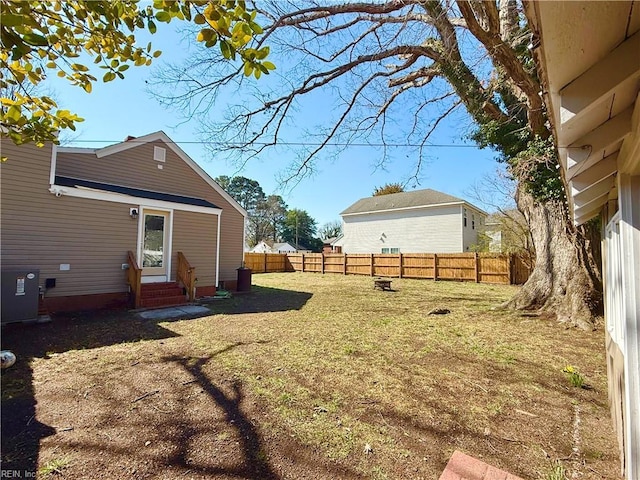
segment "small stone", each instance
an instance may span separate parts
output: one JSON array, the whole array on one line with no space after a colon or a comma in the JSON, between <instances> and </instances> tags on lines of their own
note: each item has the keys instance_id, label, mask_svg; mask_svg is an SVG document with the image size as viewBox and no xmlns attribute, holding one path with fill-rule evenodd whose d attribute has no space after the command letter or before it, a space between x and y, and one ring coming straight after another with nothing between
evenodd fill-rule
<instances>
[{"instance_id":1,"label":"small stone","mask_svg":"<svg viewBox=\"0 0 640 480\"><path fill-rule=\"evenodd\" d=\"M151 441L146 441L145 443L145 447L149 446L151 443Z\"/></svg>"},{"instance_id":2,"label":"small stone","mask_svg":"<svg viewBox=\"0 0 640 480\"><path fill-rule=\"evenodd\" d=\"M484 431L484 435L486 436L490 436L491 434L491 430L487 427L485 427Z\"/></svg>"},{"instance_id":3,"label":"small stone","mask_svg":"<svg viewBox=\"0 0 640 480\"><path fill-rule=\"evenodd\" d=\"M373 452L373 450L370 444L366 443L364 447L364 453L367 454L372 454Z\"/></svg>"},{"instance_id":4,"label":"small stone","mask_svg":"<svg viewBox=\"0 0 640 480\"><path fill-rule=\"evenodd\" d=\"M452 312L448 309L444 308L434 308L428 312L428 315L439 315L448 314Z\"/></svg>"}]
</instances>

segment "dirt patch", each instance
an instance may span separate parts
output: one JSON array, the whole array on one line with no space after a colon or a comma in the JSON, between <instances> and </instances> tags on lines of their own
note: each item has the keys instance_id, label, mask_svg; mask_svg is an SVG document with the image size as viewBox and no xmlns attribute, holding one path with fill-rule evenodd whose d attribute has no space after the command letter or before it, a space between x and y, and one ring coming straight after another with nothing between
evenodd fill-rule
<instances>
[{"instance_id":1,"label":"dirt patch","mask_svg":"<svg viewBox=\"0 0 640 480\"><path fill-rule=\"evenodd\" d=\"M16 352L19 363L2 374L2 468L37 471L40 478L205 478L324 479L345 478L400 479L437 478L456 448L524 478L546 478L557 464L583 479L618 478L619 463L606 400L606 369L601 331L586 333L545 319L529 318L491 309L513 293L513 287L394 279L394 292L374 290L370 278L291 273L255 275L253 293L208 304L215 314L205 317L160 322L140 319L128 312L105 312L55 318L51 324L5 328L1 345ZM575 365L592 388L574 388L562 368ZM447 315L427 315L435 307L450 309Z\"/></svg>"}]
</instances>

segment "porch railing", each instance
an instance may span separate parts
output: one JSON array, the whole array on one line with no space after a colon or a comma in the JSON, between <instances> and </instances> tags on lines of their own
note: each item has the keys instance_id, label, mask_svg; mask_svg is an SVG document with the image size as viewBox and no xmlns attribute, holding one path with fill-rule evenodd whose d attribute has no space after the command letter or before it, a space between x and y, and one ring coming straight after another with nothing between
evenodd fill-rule
<instances>
[{"instance_id":1,"label":"porch railing","mask_svg":"<svg viewBox=\"0 0 640 480\"><path fill-rule=\"evenodd\" d=\"M129 285L134 297L134 307L139 309L141 300L141 279L142 269L138 266L134 255L132 251L128 251L128 263L129 267L126 271L127 278L127 282Z\"/></svg>"},{"instance_id":2,"label":"porch railing","mask_svg":"<svg viewBox=\"0 0 640 480\"><path fill-rule=\"evenodd\" d=\"M178 252L177 257L178 261L177 266L177 280L181 282L187 291L189 301L194 301L195 297L196 280L195 271L195 267L192 267L182 252Z\"/></svg>"}]
</instances>

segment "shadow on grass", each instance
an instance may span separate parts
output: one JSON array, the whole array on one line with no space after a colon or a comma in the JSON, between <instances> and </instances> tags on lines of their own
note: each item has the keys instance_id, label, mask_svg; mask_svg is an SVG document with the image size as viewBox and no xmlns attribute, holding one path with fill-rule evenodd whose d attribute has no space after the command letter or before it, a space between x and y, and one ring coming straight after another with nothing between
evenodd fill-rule
<instances>
[{"instance_id":1,"label":"shadow on grass","mask_svg":"<svg viewBox=\"0 0 640 480\"><path fill-rule=\"evenodd\" d=\"M259 286L253 285L250 292L235 295L231 299L217 300L207 303L207 306L212 309L214 314L236 314L253 313L274 312L296 310L300 310L309 300L313 295L312 293Z\"/></svg>"},{"instance_id":2,"label":"shadow on grass","mask_svg":"<svg viewBox=\"0 0 640 480\"><path fill-rule=\"evenodd\" d=\"M163 327L159 324L173 320L161 320L143 319L128 310L107 310L54 315L52 323L42 324L13 324L2 327L2 349L11 350L17 357L17 364L2 373L2 470L17 470L32 473L37 469L40 439L56 433L55 429L36 421L36 403L31 362L35 358L47 358L51 355L72 350L91 349L123 343L164 339L179 336L174 332ZM214 313L235 314L295 310L300 310L313 294L309 293L254 286L251 292L225 300L217 300L208 305ZM216 393L211 386L211 394ZM181 317L173 321L185 319Z\"/></svg>"},{"instance_id":3,"label":"shadow on grass","mask_svg":"<svg viewBox=\"0 0 640 480\"><path fill-rule=\"evenodd\" d=\"M65 352L70 350L89 349L123 343L170 338L178 335L154 322L141 319L125 310L112 310L106 311L55 315L52 322L44 324L12 324L4 326L2 332L2 349L9 349L18 357L15 365L2 373L2 409L1 414L2 436L2 471L18 470L24 476L36 471L38 463L39 445L41 439L57 432L52 427L42 424L36 420L36 404L31 363L34 358L47 358L52 354Z\"/></svg>"},{"instance_id":4,"label":"shadow on grass","mask_svg":"<svg viewBox=\"0 0 640 480\"><path fill-rule=\"evenodd\" d=\"M236 430L239 441L241 467L234 468L207 468L205 473L218 475L223 474L230 475L241 478L258 478L268 480L274 480L279 478L267 462L260 436L257 429L242 411L242 403L244 398L243 385L237 380L231 384L232 394L227 394L212 382L203 371L204 366L214 357L243 343L237 343L207 357L195 359L177 356L166 357L162 360L179 364L190 374L206 394L207 393L224 412L225 422ZM187 463L190 454L189 449L191 438L196 436L197 430L193 428L189 428L183 431L178 452L172 456L168 463L185 469L194 468Z\"/></svg>"}]
</instances>

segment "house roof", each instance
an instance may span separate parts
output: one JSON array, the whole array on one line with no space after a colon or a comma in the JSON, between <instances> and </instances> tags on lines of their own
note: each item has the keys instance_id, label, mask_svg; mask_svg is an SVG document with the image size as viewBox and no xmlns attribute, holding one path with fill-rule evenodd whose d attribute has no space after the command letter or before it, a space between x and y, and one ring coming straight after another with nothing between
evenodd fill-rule
<instances>
[{"instance_id":1,"label":"house roof","mask_svg":"<svg viewBox=\"0 0 640 480\"><path fill-rule=\"evenodd\" d=\"M218 209L219 207L212 203L200 198L183 196L153 191L140 189L105 183L60 176L56 176L55 181L56 185L76 188L80 187L128 195L135 197L157 200Z\"/></svg>"},{"instance_id":2,"label":"house roof","mask_svg":"<svg viewBox=\"0 0 640 480\"><path fill-rule=\"evenodd\" d=\"M357 201L339 215L348 215L393 210L408 208L412 208L450 204L461 204L468 203L461 199L445 193L430 189L418 190L363 198ZM481 212L483 210L477 209Z\"/></svg>"},{"instance_id":3,"label":"house roof","mask_svg":"<svg viewBox=\"0 0 640 480\"><path fill-rule=\"evenodd\" d=\"M95 149L91 149L71 147L58 147L58 151L70 153L94 153L98 159L148 143L160 140L165 143L167 147L171 149L207 183L216 191L234 208L246 218L248 214L244 208L216 182L196 162L162 131L152 133L138 137L133 137L129 136L122 142L102 148Z\"/></svg>"}]
</instances>

